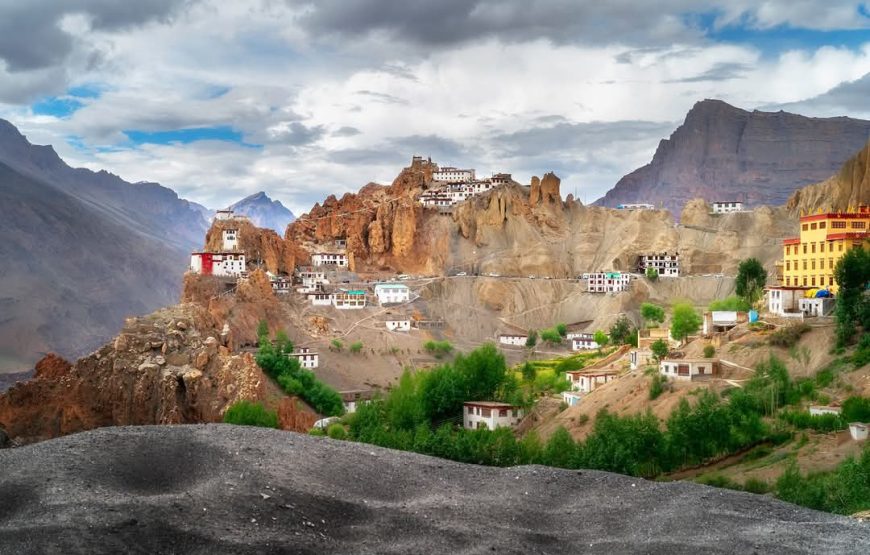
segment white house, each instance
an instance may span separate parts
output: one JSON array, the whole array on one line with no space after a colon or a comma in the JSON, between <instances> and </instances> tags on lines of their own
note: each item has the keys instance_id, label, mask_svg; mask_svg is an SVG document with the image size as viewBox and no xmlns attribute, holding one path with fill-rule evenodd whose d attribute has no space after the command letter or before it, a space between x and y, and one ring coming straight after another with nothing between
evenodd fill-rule
<instances>
[{"instance_id":1,"label":"white house","mask_svg":"<svg viewBox=\"0 0 870 555\"><path fill-rule=\"evenodd\" d=\"M809 408L809 414L812 416L819 416L829 414L839 415L841 411L840 407L830 406L821 406L811 405Z\"/></svg>"},{"instance_id":2,"label":"white house","mask_svg":"<svg viewBox=\"0 0 870 555\"><path fill-rule=\"evenodd\" d=\"M595 349L599 348L598 343L594 341L594 335L590 333L575 333L570 335L571 347L573 351Z\"/></svg>"},{"instance_id":3,"label":"white house","mask_svg":"<svg viewBox=\"0 0 870 555\"><path fill-rule=\"evenodd\" d=\"M697 378L703 378L710 377L718 373L719 363L718 359L714 358L678 359L665 358L660 361L659 367L659 371L661 375L679 380L693 380Z\"/></svg>"},{"instance_id":4,"label":"white house","mask_svg":"<svg viewBox=\"0 0 870 555\"><path fill-rule=\"evenodd\" d=\"M238 242L239 236L237 229L224 229L222 232L222 251L237 251L239 248Z\"/></svg>"},{"instance_id":5,"label":"white house","mask_svg":"<svg viewBox=\"0 0 870 555\"><path fill-rule=\"evenodd\" d=\"M234 211L230 209L226 209L222 210L217 210L215 214L214 219L220 221L225 221L230 220L234 218Z\"/></svg>"},{"instance_id":6,"label":"white house","mask_svg":"<svg viewBox=\"0 0 870 555\"><path fill-rule=\"evenodd\" d=\"M497 173L493 174L489 181L490 181L493 187L508 184L512 182L512 175L508 173Z\"/></svg>"},{"instance_id":7,"label":"white house","mask_svg":"<svg viewBox=\"0 0 870 555\"><path fill-rule=\"evenodd\" d=\"M191 254L190 270L197 274L205 275L239 277L246 271L245 255L241 252L225 252L221 253L195 252Z\"/></svg>"},{"instance_id":8,"label":"white house","mask_svg":"<svg viewBox=\"0 0 870 555\"><path fill-rule=\"evenodd\" d=\"M374 286L374 293L381 305L409 302L410 298L410 291L407 285L396 283L379 283Z\"/></svg>"},{"instance_id":9,"label":"white house","mask_svg":"<svg viewBox=\"0 0 870 555\"><path fill-rule=\"evenodd\" d=\"M342 253L315 253L311 255L312 265L316 266L333 265L341 267L348 267L348 259L346 254Z\"/></svg>"},{"instance_id":10,"label":"white house","mask_svg":"<svg viewBox=\"0 0 870 555\"><path fill-rule=\"evenodd\" d=\"M648 366L654 362L654 359L652 351L645 349L634 349L629 353L630 365L630 370L636 370L641 366L645 367Z\"/></svg>"},{"instance_id":11,"label":"white house","mask_svg":"<svg viewBox=\"0 0 870 555\"><path fill-rule=\"evenodd\" d=\"M595 293L620 292L629 289L631 276L627 273L615 272L597 272L591 273L587 279L587 291Z\"/></svg>"},{"instance_id":12,"label":"white house","mask_svg":"<svg viewBox=\"0 0 870 555\"><path fill-rule=\"evenodd\" d=\"M270 276L270 280L272 287L273 291L278 294L286 294L290 292L292 287L292 282L289 278L282 276Z\"/></svg>"},{"instance_id":13,"label":"white house","mask_svg":"<svg viewBox=\"0 0 870 555\"><path fill-rule=\"evenodd\" d=\"M714 214L718 214L735 212L739 212L743 210L743 203L738 201L714 201L711 205L711 212Z\"/></svg>"},{"instance_id":14,"label":"white house","mask_svg":"<svg viewBox=\"0 0 870 555\"><path fill-rule=\"evenodd\" d=\"M601 370L582 370L566 371L566 379L570 382L572 391L578 391L585 394L590 393L600 386L615 380L618 376L618 371L605 369Z\"/></svg>"},{"instance_id":15,"label":"white house","mask_svg":"<svg viewBox=\"0 0 870 555\"><path fill-rule=\"evenodd\" d=\"M653 204L643 203L627 203L625 204L619 204L616 208L620 210L627 210L631 211L636 210L652 210L656 208Z\"/></svg>"},{"instance_id":16,"label":"white house","mask_svg":"<svg viewBox=\"0 0 870 555\"><path fill-rule=\"evenodd\" d=\"M772 314L783 317L796 317L800 318L804 315L800 309L800 301L809 287L781 286L767 287L768 307L768 311Z\"/></svg>"},{"instance_id":17,"label":"white house","mask_svg":"<svg viewBox=\"0 0 870 555\"><path fill-rule=\"evenodd\" d=\"M309 348L305 347L300 347L292 353L287 355L297 359L301 367L307 369L314 369L319 367L319 357L318 353L313 351Z\"/></svg>"},{"instance_id":18,"label":"white house","mask_svg":"<svg viewBox=\"0 0 870 555\"><path fill-rule=\"evenodd\" d=\"M296 272L304 287L310 287L322 284L328 284L329 282L326 277L326 273L324 271L310 270L304 270Z\"/></svg>"},{"instance_id":19,"label":"white house","mask_svg":"<svg viewBox=\"0 0 870 555\"><path fill-rule=\"evenodd\" d=\"M575 391L564 391L562 393L563 401L569 406L574 406L580 403L581 399L582 401L583 394Z\"/></svg>"},{"instance_id":20,"label":"white house","mask_svg":"<svg viewBox=\"0 0 870 555\"><path fill-rule=\"evenodd\" d=\"M307 297L311 302L312 306L332 306L334 298L334 294L330 293L322 292L311 292L313 293L308 293Z\"/></svg>"},{"instance_id":21,"label":"white house","mask_svg":"<svg viewBox=\"0 0 870 555\"><path fill-rule=\"evenodd\" d=\"M340 392L343 402L345 412L349 414L354 413L360 404L370 401L374 395L374 391L370 390L351 390Z\"/></svg>"},{"instance_id":22,"label":"white house","mask_svg":"<svg viewBox=\"0 0 870 555\"><path fill-rule=\"evenodd\" d=\"M365 308L366 304L366 295L364 290L348 290L346 291L341 291L333 295L333 306L338 309L358 309Z\"/></svg>"},{"instance_id":23,"label":"white house","mask_svg":"<svg viewBox=\"0 0 870 555\"><path fill-rule=\"evenodd\" d=\"M849 428L850 434L853 440L859 441L863 441L868 439L868 428L870 428L869 424L856 422L849 424Z\"/></svg>"},{"instance_id":24,"label":"white house","mask_svg":"<svg viewBox=\"0 0 870 555\"><path fill-rule=\"evenodd\" d=\"M722 332L730 330L739 324L748 321L748 314L745 312L731 311L708 311L703 314L703 322L702 331L705 336L717 332Z\"/></svg>"},{"instance_id":25,"label":"white house","mask_svg":"<svg viewBox=\"0 0 870 555\"><path fill-rule=\"evenodd\" d=\"M833 311L836 300L832 297L814 297L810 298L802 298L798 300L798 308L806 317L820 317L830 315Z\"/></svg>"},{"instance_id":26,"label":"white house","mask_svg":"<svg viewBox=\"0 0 870 555\"><path fill-rule=\"evenodd\" d=\"M410 331L411 327L411 321L409 318L396 316L397 317L388 317L385 321L385 326L387 330L392 331Z\"/></svg>"},{"instance_id":27,"label":"white house","mask_svg":"<svg viewBox=\"0 0 870 555\"><path fill-rule=\"evenodd\" d=\"M499 343L501 344L515 346L525 346L528 336L526 335L500 334L499 337Z\"/></svg>"},{"instance_id":28,"label":"white house","mask_svg":"<svg viewBox=\"0 0 870 555\"><path fill-rule=\"evenodd\" d=\"M523 409L506 403L486 401L476 401L474 402L465 402L463 409L463 426L467 429L473 429L484 428L492 430L501 427L512 427L519 423L523 416Z\"/></svg>"},{"instance_id":29,"label":"white house","mask_svg":"<svg viewBox=\"0 0 870 555\"><path fill-rule=\"evenodd\" d=\"M674 254L663 253L657 254L643 254L638 257L638 271L644 274L649 267L655 269L660 277L679 277L680 273L679 264L679 255L676 251Z\"/></svg>"},{"instance_id":30,"label":"white house","mask_svg":"<svg viewBox=\"0 0 870 555\"><path fill-rule=\"evenodd\" d=\"M475 169L461 169L454 167L446 166L440 168L432 174L432 180L450 183L462 183L472 181L475 179Z\"/></svg>"}]
</instances>

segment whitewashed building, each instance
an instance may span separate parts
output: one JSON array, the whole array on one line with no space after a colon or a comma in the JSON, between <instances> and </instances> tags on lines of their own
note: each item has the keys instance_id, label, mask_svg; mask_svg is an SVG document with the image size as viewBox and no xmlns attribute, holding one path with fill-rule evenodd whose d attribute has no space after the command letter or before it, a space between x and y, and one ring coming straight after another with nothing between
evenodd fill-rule
<instances>
[{"instance_id":1,"label":"whitewashed building","mask_svg":"<svg viewBox=\"0 0 870 555\"><path fill-rule=\"evenodd\" d=\"M326 277L326 273L324 271L314 270L303 270L296 272L303 286L308 287L317 286L323 284L328 284L329 282Z\"/></svg>"},{"instance_id":2,"label":"whitewashed building","mask_svg":"<svg viewBox=\"0 0 870 555\"><path fill-rule=\"evenodd\" d=\"M599 293L618 292L625 291L629 288L631 276L627 273L615 272L597 272L589 274L587 281L587 292Z\"/></svg>"},{"instance_id":3,"label":"whitewashed building","mask_svg":"<svg viewBox=\"0 0 870 555\"><path fill-rule=\"evenodd\" d=\"M610 369L596 370L583 370L566 371L566 379L570 382L572 391L577 391L584 394L590 393L600 386L617 379L619 371Z\"/></svg>"},{"instance_id":4,"label":"whitewashed building","mask_svg":"<svg viewBox=\"0 0 870 555\"><path fill-rule=\"evenodd\" d=\"M716 201L711 204L711 213L716 214L728 213L735 212L739 212L743 211L743 203L738 201Z\"/></svg>"},{"instance_id":5,"label":"whitewashed building","mask_svg":"<svg viewBox=\"0 0 870 555\"><path fill-rule=\"evenodd\" d=\"M225 221L230 220L234 218L234 211L229 209L225 209L221 210L217 210L215 213L214 219L218 221Z\"/></svg>"},{"instance_id":6,"label":"whitewashed building","mask_svg":"<svg viewBox=\"0 0 870 555\"><path fill-rule=\"evenodd\" d=\"M499 334L499 343L504 345L517 346L525 347L528 337L527 335L501 334Z\"/></svg>"},{"instance_id":7,"label":"whitewashed building","mask_svg":"<svg viewBox=\"0 0 870 555\"><path fill-rule=\"evenodd\" d=\"M477 401L475 402L465 402L463 408L463 426L467 429L476 429L483 428L493 430L500 427L512 427L519 423L523 416L523 408L506 403L487 401Z\"/></svg>"},{"instance_id":8,"label":"whitewashed building","mask_svg":"<svg viewBox=\"0 0 870 555\"><path fill-rule=\"evenodd\" d=\"M654 363L654 356L651 350L645 349L634 349L629 352L630 368L632 370L636 370L641 367L645 367Z\"/></svg>"},{"instance_id":9,"label":"whitewashed building","mask_svg":"<svg viewBox=\"0 0 870 555\"><path fill-rule=\"evenodd\" d=\"M344 407L346 413L350 414L355 412L359 405L371 401L375 392L371 390L350 390L340 392Z\"/></svg>"},{"instance_id":10,"label":"whitewashed building","mask_svg":"<svg viewBox=\"0 0 870 555\"><path fill-rule=\"evenodd\" d=\"M659 373L664 376L678 380L693 380L697 378L708 378L719 373L719 362L717 358L674 359L670 358L665 358L660 361L659 368Z\"/></svg>"},{"instance_id":11,"label":"whitewashed building","mask_svg":"<svg viewBox=\"0 0 870 555\"><path fill-rule=\"evenodd\" d=\"M449 183L463 183L475 180L475 169L460 169L455 167L445 166L434 172L432 176L433 180Z\"/></svg>"},{"instance_id":12,"label":"whitewashed building","mask_svg":"<svg viewBox=\"0 0 870 555\"><path fill-rule=\"evenodd\" d=\"M332 300L334 308L341 309L361 309L366 307L366 295L364 290L344 290L334 294Z\"/></svg>"},{"instance_id":13,"label":"whitewashed building","mask_svg":"<svg viewBox=\"0 0 870 555\"><path fill-rule=\"evenodd\" d=\"M768 311L772 314L783 317L793 317L802 318L803 314L800 308L800 301L809 288L805 287L782 286L767 287L768 307Z\"/></svg>"},{"instance_id":14,"label":"whitewashed building","mask_svg":"<svg viewBox=\"0 0 870 555\"><path fill-rule=\"evenodd\" d=\"M307 369L316 369L319 365L319 357L318 353L306 347L302 347L287 355L289 357L296 358L302 368Z\"/></svg>"},{"instance_id":15,"label":"whitewashed building","mask_svg":"<svg viewBox=\"0 0 870 555\"><path fill-rule=\"evenodd\" d=\"M493 187L502 185L506 185L512 182L512 175L508 173L497 173L493 174L489 181L490 181Z\"/></svg>"},{"instance_id":16,"label":"whitewashed building","mask_svg":"<svg viewBox=\"0 0 870 555\"><path fill-rule=\"evenodd\" d=\"M855 422L849 424L850 435L854 441L863 441L868 439L868 428L870 428L870 424Z\"/></svg>"},{"instance_id":17,"label":"whitewashed building","mask_svg":"<svg viewBox=\"0 0 870 555\"><path fill-rule=\"evenodd\" d=\"M278 294L287 294L291 292L292 286L292 280L286 277L282 276L270 276L270 281L273 291Z\"/></svg>"},{"instance_id":18,"label":"whitewashed building","mask_svg":"<svg viewBox=\"0 0 870 555\"><path fill-rule=\"evenodd\" d=\"M224 229L222 232L222 251L237 251L239 248L239 234L237 229Z\"/></svg>"},{"instance_id":19,"label":"whitewashed building","mask_svg":"<svg viewBox=\"0 0 870 555\"><path fill-rule=\"evenodd\" d=\"M207 275L231 277L238 277L246 272L245 254L241 252L224 252L220 253L200 252L195 252L191 254L190 270L194 273L203 275Z\"/></svg>"},{"instance_id":20,"label":"whitewashed building","mask_svg":"<svg viewBox=\"0 0 870 555\"><path fill-rule=\"evenodd\" d=\"M348 258L346 254L342 253L315 253L311 255L312 265L316 266L333 265L341 267L348 267Z\"/></svg>"},{"instance_id":21,"label":"whitewashed building","mask_svg":"<svg viewBox=\"0 0 870 555\"><path fill-rule=\"evenodd\" d=\"M810 298L801 298L798 302L798 309L807 317L819 317L828 316L833 312L836 301L834 297L814 297Z\"/></svg>"},{"instance_id":22,"label":"whitewashed building","mask_svg":"<svg viewBox=\"0 0 870 555\"><path fill-rule=\"evenodd\" d=\"M410 318L397 316L395 317L388 317L384 320L386 329L390 331L411 331L411 322Z\"/></svg>"},{"instance_id":23,"label":"whitewashed building","mask_svg":"<svg viewBox=\"0 0 870 555\"><path fill-rule=\"evenodd\" d=\"M842 413L840 407L832 406L823 406L811 405L809 408L809 414L812 416L819 416L829 414L838 415Z\"/></svg>"},{"instance_id":24,"label":"whitewashed building","mask_svg":"<svg viewBox=\"0 0 870 555\"><path fill-rule=\"evenodd\" d=\"M630 211L637 210L652 210L656 208L653 204L645 203L626 203L624 204L620 204L615 207L619 210L626 210Z\"/></svg>"},{"instance_id":25,"label":"whitewashed building","mask_svg":"<svg viewBox=\"0 0 870 555\"><path fill-rule=\"evenodd\" d=\"M582 393L575 391L563 391L562 394L563 400L569 407L572 406L578 405L581 401L583 397Z\"/></svg>"},{"instance_id":26,"label":"whitewashed building","mask_svg":"<svg viewBox=\"0 0 870 555\"><path fill-rule=\"evenodd\" d=\"M703 320L702 333L706 336L719 332L724 332L732 329L741 323L748 322L748 314L745 312L731 311L708 311L703 313Z\"/></svg>"},{"instance_id":27,"label":"whitewashed building","mask_svg":"<svg viewBox=\"0 0 870 555\"><path fill-rule=\"evenodd\" d=\"M383 305L400 303L404 303L410 301L410 291L408 285L397 283L379 283L374 286L374 293L378 300L379 304Z\"/></svg>"},{"instance_id":28,"label":"whitewashed building","mask_svg":"<svg viewBox=\"0 0 870 555\"><path fill-rule=\"evenodd\" d=\"M321 292L312 292L307 294L307 299L311 302L312 306L332 306L334 299L334 294L320 291Z\"/></svg>"},{"instance_id":29,"label":"whitewashed building","mask_svg":"<svg viewBox=\"0 0 870 555\"><path fill-rule=\"evenodd\" d=\"M594 341L594 334L588 333L574 333L570 338L572 350L576 351L581 350L585 350L598 349L599 347L598 343Z\"/></svg>"},{"instance_id":30,"label":"whitewashed building","mask_svg":"<svg viewBox=\"0 0 870 555\"><path fill-rule=\"evenodd\" d=\"M672 254L665 253L655 254L643 254L638 257L638 272L645 273L649 267L655 269L660 277L680 277L679 254L676 252Z\"/></svg>"}]
</instances>

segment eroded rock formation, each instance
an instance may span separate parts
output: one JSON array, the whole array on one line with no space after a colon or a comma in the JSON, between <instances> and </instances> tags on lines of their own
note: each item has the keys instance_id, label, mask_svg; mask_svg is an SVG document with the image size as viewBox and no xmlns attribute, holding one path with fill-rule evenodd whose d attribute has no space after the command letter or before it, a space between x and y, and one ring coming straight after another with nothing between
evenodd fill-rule
<instances>
[{"instance_id":1,"label":"eroded rock formation","mask_svg":"<svg viewBox=\"0 0 870 555\"><path fill-rule=\"evenodd\" d=\"M823 182L809 186L797 191L789 198L786 207L794 218L802 213L812 213L821 210L845 211L851 207L856 208L860 205L870 205L870 141L863 149L845 163L838 173Z\"/></svg>"}]
</instances>

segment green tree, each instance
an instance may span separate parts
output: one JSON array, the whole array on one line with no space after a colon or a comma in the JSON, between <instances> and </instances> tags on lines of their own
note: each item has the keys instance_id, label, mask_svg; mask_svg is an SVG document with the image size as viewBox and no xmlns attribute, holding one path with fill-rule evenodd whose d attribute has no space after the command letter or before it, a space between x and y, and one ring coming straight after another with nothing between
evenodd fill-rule
<instances>
[{"instance_id":1,"label":"green tree","mask_svg":"<svg viewBox=\"0 0 870 555\"><path fill-rule=\"evenodd\" d=\"M652 267L647 267L645 274L648 280L652 281L656 281L658 279L659 275L658 271L656 268Z\"/></svg>"},{"instance_id":2,"label":"green tree","mask_svg":"<svg viewBox=\"0 0 870 555\"><path fill-rule=\"evenodd\" d=\"M527 337L526 344L525 344L527 348L533 348L537 345L538 333L536 330L530 330Z\"/></svg>"},{"instance_id":3,"label":"green tree","mask_svg":"<svg viewBox=\"0 0 870 555\"><path fill-rule=\"evenodd\" d=\"M703 354L705 358L710 358L714 357L716 350L714 346L710 344L709 344L704 347Z\"/></svg>"},{"instance_id":4,"label":"green tree","mask_svg":"<svg viewBox=\"0 0 870 555\"><path fill-rule=\"evenodd\" d=\"M290 340L287 334L284 330L279 330L275 336L275 347L278 352L288 353L292 353L294 349L294 345Z\"/></svg>"},{"instance_id":5,"label":"green tree","mask_svg":"<svg viewBox=\"0 0 870 555\"><path fill-rule=\"evenodd\" d=\"M569 433L565 428L560 426L553 434L547 442L543 452L543 460L546 465L564 468L570 468L575 456L576 445Z\"/></svg>"},{"instance_id":6,"label":"green tree","mask_svg":"<svg viewBox=\"0 0 870 555\"><path fill-rule=\"evenodd\" d=\"M561 337L566 337L568 332L567 325L563 323L558 323L554 328Z\"/></svg>"},{"instance_id":7,"label":"green tree","mask_svg":"<svg viewBox=\"0 0 870 555\"><path fill-rule=\"evenodd\" d=\"M636 333L631 323L625 315L620 315L610 329L609 334L610 340L613 345L618 345L629 344Z\"/></svg>"},{"instance_id":8,"label":"green tree","mask_svg":"<svg viewBox=\"0 0 870 555\"><path fill-rule=\"evenodd\" d=\"M264 319L259 321L257 328L257 337L261 344L265 342L264 337L267 341L269 334L269 329L268 322Z\"/></svg>"},{"instance_id":9,"label":"green tree","mask_svg":"<svg viewBox=\"0 0 870 555\"><path fill-rule=\"evenodd\" d=\"M243 400L235 403L228 408L224 414L223 421L230 424L276 428L278 427L278 418L276 412L267 409L260 403Z\"/></svg>"},{"instance_id":10,"label":"green tree","mask_svg":"<svg viewBox=\"0 0 870 555\"><path fill-rule=\"evenodd\" d=\"M553 345L560 344L563 338L556 329L545 329L540 332L540 336L542 340L547 342Z\"/></svg>"},{"instance_id":11,"label":"green tree","mask_svg":"<svg viewBox=\"0 0 870 555\"><path fill-rule=\"evenodd\" d=\"M641 306L641 315L646 322L648 327L652 324L661 323L665 321L665 312L662 307L654 304L645 302Z\"/></svg>"},{"instance_id":12,"label":"green tree","mask_svg":"<svg viewBox=\"0 0 870 555\"><path fill-rule=\"evenodd\" d=\"M847 422L861 422L866 423L870 422L870 398L858 396L853 396L846 399L843 403L841 412L844 420Z\"/></svg>"},{"instance_id":13,"label":"green tree","mask_svg":"<svg viewBox=\"0 0 870 555\"><path fill-rule=\"evenodd\" d=\"M356 354L362 351L363 347L363 343L359 341L355 342L353 342L349 347L349 351L352 353Z\"/></svg>"},{"instance_id":14,"label":"green tree","mask_svg":"<svg viewBox=\"0 0 870 555\"><path fill-rule=\"evenodd\" d=\"M528 383L534 382L537 374L537 371L535 366L528 362L526 362L521 368L521 373L524 381Z\"/></svg>"},{"instance_id":15,"label":"green tree","mask_svg":"<svg viewBox=\"0 0 870 555\"><path fill-rule=\"evenodd\" d=\"M698 331L703 323L701 317L690 303L678 303L673 306L671 324L671 333L674 337L685 341L688 336Z\"/></svg>"},{"instance_id":16,"label":"green tree","mask_svg":"<svg viewBox=\"0 0 870 555\"><path fill-rule=\"evenodd\" d=\"M610 340L608 336L604 331L600 330L596 330L593 335L593 341L598 345L599 351L607 345Z\"/></svg>"},{"instance_id":17,"label":"green tree","mask_svg":"<svg viewBox=\"0 0 870 555\"><path fill-rule=\"evenodd\" d=\"M664 339L658 339L651 344L650 348L652 352L654 358L657 363L667 356L669 352L669 345Z\"/></svg>"},{"instance_id":18,"label":"green tree","mask_svg":"<svg viewBox=\"0 0 870 555\"><path fill-rule=\"evenodd\" d=\"M340 339L334 339L331 341L331 345L336 351L341 352L343 348L344 344L343 343Z\"/></svg>"},{"instance_id":19,"label":"green tree","mask_svg":"<svg viewBox=\"0 0 870 555\"><path fill-rule=\"evenodd\" d=\"M737 296L733 295L723 299L719 299L712 301L708 307L709 311L734 311L747 312L751 309L751 305L744 299Z\"/></svg>"},{"instance_id":20,"label":"green tree","mask_svg":"<svg viewBox=\"0 0 870 555\"><path fill-rule=\"evenodd\" d=\"M870 330L870 298L866 293L870 284L870 250L862 248L853 248L844 254L838 262L834 270L834 277L838 286L835 316L837 327L837 341L839 346L843 346L852 341L858 325L862 325L865 331Z\"/></svg>"},{"instance_id":21,"label":"green tree","mask_svg":"<svg viewBox=\"0 0 870 555\"><path fill-rule=\"evenodd\" d=\"M757 258L749 258L740 262L738 269L738 273L735 282L735 288L737 295L744 299L748 304L753 305L760 298L766 283L767 272Z\"/></svg>"}]
</instances>

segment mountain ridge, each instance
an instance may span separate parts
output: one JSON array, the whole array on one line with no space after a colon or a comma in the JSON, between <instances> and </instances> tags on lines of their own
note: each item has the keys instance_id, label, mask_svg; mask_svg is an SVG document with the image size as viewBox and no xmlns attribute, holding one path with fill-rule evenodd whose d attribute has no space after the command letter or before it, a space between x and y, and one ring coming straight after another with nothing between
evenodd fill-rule
<instances>
[{"instance_id":1,"label":"mountain ridge","mask_svg":"<svg viewBox=\"0 0 870 555\"><path fill-rule=\"evenodd\" d=\"M229 206L230 209L239 214L247 216L258 227L272 229L276 231L279 235L283 235L288 225L296 219L295 215L278 200L273 200L264 191L252 194Z\"/></svg>"}]
</instances>

